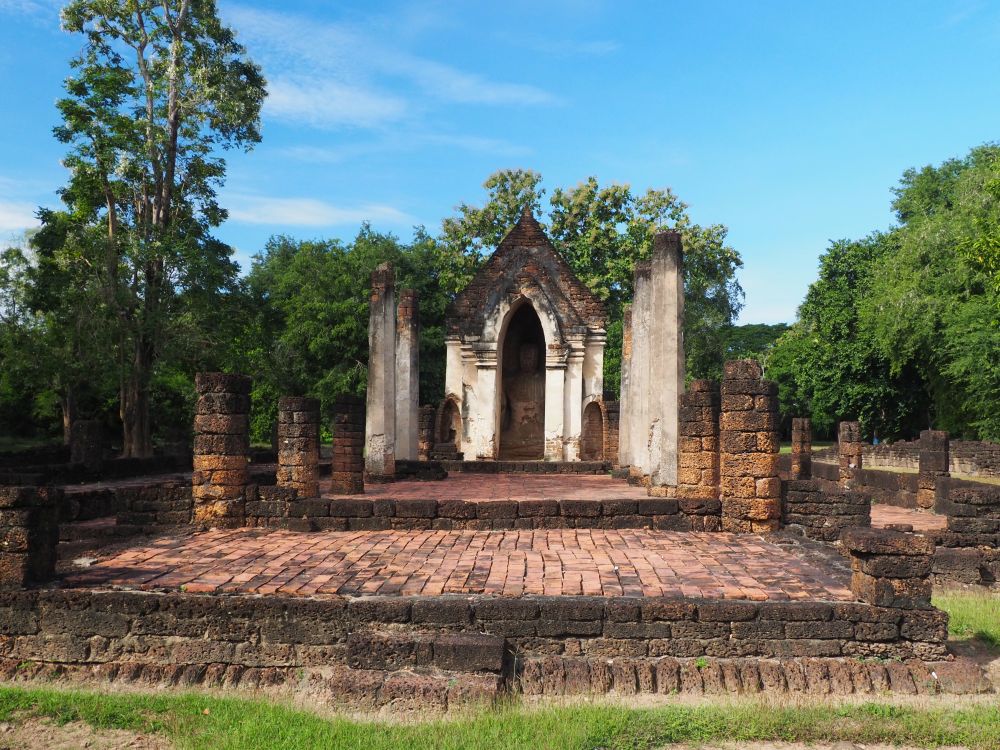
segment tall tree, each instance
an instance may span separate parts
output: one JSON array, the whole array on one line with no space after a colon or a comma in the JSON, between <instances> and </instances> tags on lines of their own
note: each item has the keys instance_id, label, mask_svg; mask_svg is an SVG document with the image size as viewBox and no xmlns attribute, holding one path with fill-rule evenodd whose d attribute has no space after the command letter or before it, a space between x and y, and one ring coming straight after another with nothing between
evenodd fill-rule
<instances>
[{"instance_id":1,"label":"tall tree","mask_svg":"<svg viewBox=\"0 0 1000 750\"><path fill-rule=\"evenodd\" d=\"M226 172L220 149L252 147L259 139L259 112L265 93L263 75L219 19L213 0L72 0L63 11L63 27L84 37L84 51L72 61L73 73L66 83L67 96L57 103L63 121L54 134L71 148L65 162L72 173L62 197L76 217L105 227L103 240L91 247L86 261L110 315L116 346L124 455L143 456L151 454L150 387L155 367L179 314L178 295L188 289L219 293L232 285L236 276L229 249L208 235L227 216L215 198Z\"/></svg>"}]
</instances>

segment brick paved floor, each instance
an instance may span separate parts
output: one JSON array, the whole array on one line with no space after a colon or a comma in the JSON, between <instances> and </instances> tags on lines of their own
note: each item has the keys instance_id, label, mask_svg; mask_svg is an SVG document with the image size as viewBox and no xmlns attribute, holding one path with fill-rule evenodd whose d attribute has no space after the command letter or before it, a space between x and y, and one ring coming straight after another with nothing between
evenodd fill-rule
<instances>
[{"instance_id":1,"label":"brick paved floor","mask_svg":"<svg viewBox=\"0 0 1000 750\"><path fill-rule=\"evenodd\" d=\"M871 509L872 527L881 528L891 524L911 524L915 532L945 530L947 522L946 516L938 515L929 511L905 508L879 504L873 504Z\"/></svg>"},{"instance_id":2,"label":"brick paved floor","mask_svg":"<svg viewBox=\"0 0 1000 750\"><path fill-rule=\"evenodd\" d=\"M296 595L435 595L439 594L660 596L765 600L852 600L844 577L801 558L792 547L776 545L757 536L685 532L576 530L482 532L466 531L400 531L303 533L242 529L160 537L146 545L130 548L68 577L68 585L102 587L113 586L190 591Z\"/></svg>"},{"instance_id":3,"label":"brick paved floor","mask_svg":"<svg viewBox=\"0 0 1000 750\"><path fill-rule=\"evenodd\" d=\"M625 480L612 479L609 475L583 475L492 474L468 474L456 473L441 481L403 481L385 484L368 484L365 489L365 498L423 499L475 501L521 499L634 499L647 497L646 488L630 486ZM326 497L337 497L328 493Z\"/></svg>"}]
</instances>

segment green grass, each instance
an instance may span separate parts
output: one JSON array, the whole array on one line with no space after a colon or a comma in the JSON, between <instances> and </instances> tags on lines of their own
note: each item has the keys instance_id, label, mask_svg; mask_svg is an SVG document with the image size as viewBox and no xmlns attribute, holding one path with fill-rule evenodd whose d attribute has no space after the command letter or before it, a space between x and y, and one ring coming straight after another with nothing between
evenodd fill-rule
<instances>
[{"instance_id":1,"label":"green grass","mask_svg":"<svg viewBox=\"0 0 1000 750\"><path fill-rule=\"evenodd\" d=\"M713 705L669 705L652 708L630 708L606 704L530 709L516 705L474 712L461 717L412 723L387 723L323 717L276 703L175 693L148 695L2 687L0 691L0 721L13 721L28 715L50 718L58 722L82 721L98 728L163 734L180 748L353 748L490 748L596 748L640 750L677 742L699 743L721 740L840 741L915 745L924 748L961 744L975 750L1000 747L1000 712L992 705L971 705L961 708L923 708L872 703L838 706L791 706L751 701Z\"/></svg>"},{"instance_id":2,"label":"green grass","mask_svg":"<svg viewBox=\"0 0 1000 750\"><path fill-rule=\"evenodd\" d=\"M956 590L935 592L932 604L950 614L949 631L951 636L960 639L976 638L994 649L1000 650L1000 594L984 592L970 592Z\"/></svg>"},{"instance_id":3,"label":"green grass","mask_svg":"<svg viewBox=\"0 0 1000 750\"><path fill-rule=\"evenodd\" d=\"M835 443L831 441L814 441L811 447L814 452L834 445ZM780 445L779 452L782 454L791 454L791 442L785 442Z\"/></svg>"}]
</instances>

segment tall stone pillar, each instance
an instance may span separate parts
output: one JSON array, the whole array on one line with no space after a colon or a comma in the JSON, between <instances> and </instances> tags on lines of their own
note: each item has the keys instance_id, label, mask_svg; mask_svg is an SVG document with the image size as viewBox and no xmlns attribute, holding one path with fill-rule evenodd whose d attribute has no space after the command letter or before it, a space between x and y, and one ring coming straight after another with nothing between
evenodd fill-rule
<instances>
[{"instance_id":1,"label":"tall stone pillar","mask_svg":"<svg viewBox=\"0 0 1000 750\"><path fill-rule=\"evenodd\" d=\"M618 461L620 441L620 401L604 401L605 428L603 449L604 460L615 466L619 466Z\"/></svg>"},{"instance_id":2,"label":"tall stone pillar","mask_svg":"<svg viewBox=\"0 0 1000 750\"><path fill-rule=\"evenodd\" d=\"M778 472L778 458L780 447L778 428L777 388L774 383L763 381L761 365L751 359L725 362L722 386L720 428L720 452L722 519L722 530L734 532L760 532L776 530L780 526L781 484Z\"/></svg>"},{"instance_id":3,"label":"tall stone pillar","mask_svg":"<svg viewBox=\"0 0 1000 750\"><path fill-rule=\"evenodd\" d=\"M920 432L919 449L919 465L917 503L918 507L925 508L933 508L935 502L937 479L950 476L949 437L947 431L933 430L925 430Z\"/></svg>"},{"instance_id":4,"label":"tall stone pillar","mask_svg":"<svg viewBox=\"0 0 1000 750\"><path fill-rule=\"evenodd\" d=\"M434 433L434 426L436 414L436 409L432 404L420 407L418 415L418 453L417 458L421 461L426 461L430 460L434 445L435 438Z\"/></svg>"},{"instance_id":5,"label":"tall stone pillar","mask_svg":"<svg viewBox=\"0 0 1000 750\"><path fill-rule=\"evenodd\" d=\"M630 393L631 397L629 439L631 460L629 470L630 480L636 480L649 475L651 469L649 450L650 435L649 430L651 409L650 390L649 349L651 302L651 262L636 262L634 270L634 292L631 315L632 321L632 353L630 371Z\"/></svg>"},{"instance_id":6,"label":"tall stone pillar","mask_svg":"<svg viewBox=\"0 0 1000 750\"><path fill-rule=\"evenodd\" d=\"M544 447L544 459L550 461L564 461L565 387L567 368L566 352L550 350L546 356L545 368Z\"/></svg>"},{"instance_id":7,"label":"tall stone pillar","mask_svg":"<svg viewBox=\"0 0 1000 750\"><path fill-rule=\"evenodd\" d=\"M197 523L230 528L242 525L245 514L245 493L248 482L249 442L250 377L220 373L197 373L195 383L198 398L194 423L194 446L192 488L194 506L193 520Z\"/></svg>"},{"instance_id":8,"label":"tall stone pillar","mask_svg":"<svg viewBox=\"0 0 1000 750\"><path fill-rule=\"evenodd\" d=\"M860 425L858 421L847 421L839 423L838 436L839 470L839 485L844 489L851 489L856 473L862 469L862 447Z\"/></svg>"},{"instance_id":9,"label":"tall stone pillar","mask_svg":"<svg viewBox=\"0 0 1000 750\"><path fill-rule=\"evenodd\" d=\"M657 485L675 486L678 482L679 396L684 392L685 362L683 343L683 313L684 309L683 260L681 237L678 232L660 232L655 235L651 266L653 305L650 318L650 394L655 410L650 424L651 482Z\"/></svg>"},{"instance_id":10,"label":"tall stone pillar","mask_svg":"<svg viewBox=\"0 0 1000 750\"><path fill-rule=\"evenodd\" d=\"M803 480L811 478L811 463L812 439L811 420L807 418L793 418L792 423L791 458L790 480Z\"/></svg>"},{"instance_id":11,"label":"tall stone pillar","mask_svg":"<svg viewBox=\"0 0 1000 750\"><path fill-rule=\"evenodd\" d=\"M280 397L278 404L278 455L277 486L296 490L298 499L309 499L319 497L320 404L316 399L296 397Z\"/></svg>"},{"instance_id":12,"label":"tall stone pillar","mask_svg":"<svg viewBox=\"0 0 1000 750\"><path fill-rule=\"evenodd\" d=\"M700 499L718 499L720 478L719 449L720 389L718 382L707 380L694 380L685 394L680 395L677 496L681 498Z\"/></svg>"},{"instance_id":13,"label":"tall stone pillar","mask_svg":"<svg viewBox=\"0 0 1000 750\"><path fill-rule=\"evenodd\" d=\"M567 358L564 400L564 432L563 461L577 461L580 457L580 443L582 431L583 397L583 388L584 384L583 371L585 351L581 343L578 347L574 341L572 347Z\"/></svg>"},{"instance_id":14,"label":"tall stone pillar","mask_svg":"<svg viewBox=\"0 0 1000 750\"><path fill-rule=\"evenodd\" d=\"M396 385L395 381L396 329L395 281L392 265L384 262L371 275L370 317L369 324L369 356L365 440L365 471L374 482L393 477L395 470Z\"/></svg>"},{"instance_id":15,"label":"tall stone pillar","mask_svg":"<svg viewBox=\"0 0 1000 750\"><path fill-rule=\"evenodd\" d=\"M396 372L395 439L395 458L407 460L418 460L419 362L419 310L416 290L404 289L400 293L396 317L396 343L395 360Z\"/></svg>"},{"instance_id":16,"label":"tall stone pillar","mask_svg":"<svg viewBox=\"0 0 1000 750\"><path fill-rule=\"evenodd\" d=\"M619 404L618 463L619 467L628 467L632 462L631 441L631 428L632 412L634 408L634 400L631 389L632 327L632 304L625 304L623 314L621 374Z\"/></svg>"},{"instance_id":17,"label":"tall stone pillar","mask_svg":"<svg viewBox=\"0 0 1000 750\"><path fill-rule=\"evenodd\" d=\"M334 403L333 430L333 448L331 472L332 490L333 494L360 494L364 492L364 470L365 466L363 454L366 421L364 404L359 398L343 396Z\"/></svg>"}]
</instances>

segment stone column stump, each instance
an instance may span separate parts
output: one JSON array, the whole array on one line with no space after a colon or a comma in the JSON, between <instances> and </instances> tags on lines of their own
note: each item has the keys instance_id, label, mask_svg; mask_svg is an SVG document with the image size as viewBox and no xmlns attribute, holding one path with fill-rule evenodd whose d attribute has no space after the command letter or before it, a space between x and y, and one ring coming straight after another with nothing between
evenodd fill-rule
<instances>
[{"instance_id":1,"label":"stone column stump","mask_svg":"<svg viewBox=\"0 0 1000 750\"><path fill-rule=\"evenodd\" d=\"M103 434L101 422L95 420L75 420L71 426L70 431L70 462L76 464L82 464L90 471L96 471L100 469L103 459Z\"/></svg>"},{"instance_id":2,"label":"stone column stump","mask_svg":"<svg viewBox=\"0 0 1000 750\"><path fill-rule=\"evenodd\" d=\"M793 418L792 423L791 458L790 480L806 480L811 478L812 474L811 456L812 448L812 439L811 420L807 418Z\"/></svg>"},{"instance_id":3,"label":"stone column stump","mask_svg":"<svg viewBox=\"0 0 1000 750\"><path fill-rule=\"evenodd\" d=\"M778 458L780 447L778 428L777 387L774 383L763 381L761 365L752 359L725 362L721 392L720 443L720 460L722 515L722 530L733 532L764 532L777 530L780 526L781 502L781 482L778 471Z\"/></svg>"},{"instance_id":4,"label":"stone column stump","mask_svg":"<svg viewBox=\"0 0 1000 750\"><path fill-rule=\"evenodd\" d=\"M40 583L49 579L54 575L58 540L58 506L63 493L55 488L24 486L2 486L0 490L0 590L18 590L33 582Z\"/></svg>"},{"instance_id":5,"label":"stone column stump","mask_svg":"<svg viewBox=\"0 0 1000 750\"><path fill-rule=\"evenodd\" d=\"M429 461L434 447L434 428L436 413L436 409L432 404L420 407L418 418L418 460L423 461Z\"/></svg>"},{"instance_id":6,"label":"stone column stump","mask_svg":"<svg viewBox=\"0 0 1000 750\"><path fill-rule=\"evenodd\" d=\"M248 482L249 440L250 377L221 373L197 373L195 382L198 399L196 407L192 486L194 522L211 526L231 528L241 526L245 516L245 495Z\"/></svg>"},{"instance_id":7,"label":"stone column stump","mask_svg":"<svg viewBox=\"0 0 1000 750\"><path fill-rule=\"evenodd\" d=\"M317 399L285 396L278 400L278 455L277 486L296 490L298 499L310 499L319 497L320 404Z\"/></svg>"},{"instance_id":8,"label":"stone column stump","mask_svg":"<svg viewBox=\"0 0 1000 750\"><path fill-rule=\"evenodd\" d=\"M925 430L920 432L919 447L919 465L917 503L918 507L928 509L934 507L937 483L939 478L950 476L949 465L949 437L947 431L933 430Z\"/></svg>"},{"instance_id":9,"label":"stone column stump","mask_svg":"<svg viewBox=\"0 0 1000 750\"><path fill-rule=\"evenodd\" d=\"M935 547L933 539L922 535L890 530L852 528L844 532L840 540L851 559L852 571L851 591L861 600L874 606L904 609L930 609L932 560Z\"/></svg>"},{"instance_id":10,"label":"stone column stump","mask_svg":"<svg viewBox=\"0 0 1000 750\"><path fill-rule=\"evenodd\" d=\"M863 445L861 439L860 423L856 421L846 421L839 424L838 435L839 475L839 486L844 489L851 489L856 475L862 468L862 453Z\"/></svg>"},{"instance_id":11,"label":"stone column stump","mask_svg":"<svg viewBox=\"0 0 1000 750\"><path fill-rule=\"evenodd\" d=\"M363 455L365 440L365 410L363 402L359 399L350 397L343 397L334 404L333 433L332 490L333 494L362 494L364 490L364 477L365 465Z\"/></svg>"}]
</instances>

